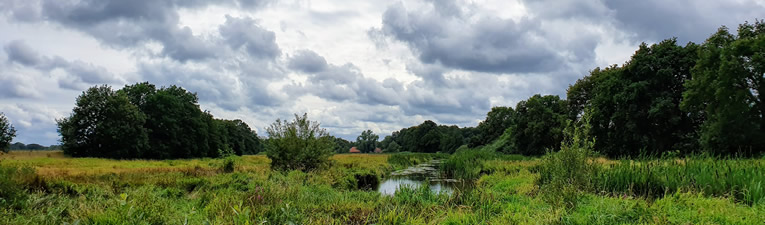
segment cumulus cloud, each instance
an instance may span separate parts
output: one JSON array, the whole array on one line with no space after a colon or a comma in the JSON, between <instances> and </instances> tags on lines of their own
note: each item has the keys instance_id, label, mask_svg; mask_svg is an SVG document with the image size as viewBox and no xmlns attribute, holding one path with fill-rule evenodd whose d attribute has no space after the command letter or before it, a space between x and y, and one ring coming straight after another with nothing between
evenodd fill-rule
<instances>
[{"instance_id":1,"label":"cumulus cloud","mask_svg":"<svg viewBox=\"0 0 765 225\"><path fill-rule=\"evenodd\" d=\"M445 9L438 6L445 3L435 3L427 5L423 8L407 9L402 3L390 5L383 15L381 29L371 33L381 33L393 39L407 44L422 62L430 64L438 63L451 68L485 72L500 72L505 73L541 71L548 71L557 69L563 66L563 59L546 43L537 37L540 33L539 26L539 21L524 19L517 21L489 15L481 15L478 10L468 10L464 12L452 6Z\"/></svg>"},{"instance_id":2,"label":"cumulus cloud","mask_svg":"<svg viewBox=\"0 0 765 225\"><path fill-rule=\"evenodd\" d=\"M281 55L281 51L275 41L275 36L274 32L263 29L252 18L237 18L226 15L226 22L219 27L220 34L228 45L233 49L245 48L249 56L263 58L274 58Z\"/></svg>"}]
</instances>

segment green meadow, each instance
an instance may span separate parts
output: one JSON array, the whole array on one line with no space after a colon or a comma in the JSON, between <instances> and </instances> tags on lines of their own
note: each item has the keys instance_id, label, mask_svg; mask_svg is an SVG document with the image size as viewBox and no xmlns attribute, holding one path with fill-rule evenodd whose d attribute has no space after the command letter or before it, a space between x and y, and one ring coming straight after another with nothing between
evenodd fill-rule
<instances>
[{"instance_id":1,"label":"green meadow","mask_svg":"<svg viewBox=\"0 0 765 225\"><path fill-rule=\"evenodd\" d=\"M589 184L575 190L551 191L555 187L539 179L556 180L549 176L566 176L550 172L549 159L507 155L497 158L476 156L479 151L459 151L453 155L414 153L380 154L336 154L327 168L308 173L299 171L281 172L271 170L269 158L261 155L233 156L221 159L161 160L120 160L89 158L70 158L56 151L21 152L15 151L0 156L0 224L761 224L765 219L765 159L726 159L702 157L632 160L585 159L596 168L587 180ZM440 169L472 183L474 187L447 193L434 193L425 185L415 188L402 188L393 195L383 195L372 189L364 189L367 176L381 181L397 168L403 168L431 159L445 160Z\"/></svg>"}]
</instances>

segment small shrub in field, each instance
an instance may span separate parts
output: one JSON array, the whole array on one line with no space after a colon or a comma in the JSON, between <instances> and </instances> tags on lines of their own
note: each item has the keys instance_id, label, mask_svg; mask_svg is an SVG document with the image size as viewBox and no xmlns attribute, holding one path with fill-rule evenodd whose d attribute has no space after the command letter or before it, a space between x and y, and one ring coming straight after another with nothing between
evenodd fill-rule
<instances>
[{"instance_id":1,"label":"small shrub in field","mask_svg":"<svg viewBox=\"0 0 765 225\"><path fill-rule=\"evenodd\" d=\"M270 137L266 146L267 157L271 159L271 167L276 170L298 170L307 171L316 169L325 166L329 163L329 158L333 153L334 143L325 129L320 128L318 122L307 120L307 113L302 116L295 115L295 119L291 122L278 120L266 129Z\"/></svg>"},{"instance_id":2,"label":"small shrub in field","mask_svg":"<svg viewBox=\"0 0 765 225\"><path fill-rule=\"evenodd\" d=\"M221 167L221 171L223 171L225 173L229 173L234 172L235 168L236 161L236 157L232 156L229 156L224 159L223 160L223 164Z\"/></svg>"},{"instance_id":3,"label":"small shrub in field","mask_svg":"<svg viewBox=\"0 0 765 225\"><path fill-rule=\"evenodd\" d=\"M540 189L544 194L544 198L553 205L573 208L578 200L584 192L593 190L592 180L598 173L600 166L597 162L591 159L594 154L593 150L594 140L589 140L585 137L589 129L589 123L584 121L581 127L573 125L571 125L566 129L565 138L561 146L561 150L557 152L548 152L537 169L540 175L538 182Z\"/></svg>"}]
</instances>

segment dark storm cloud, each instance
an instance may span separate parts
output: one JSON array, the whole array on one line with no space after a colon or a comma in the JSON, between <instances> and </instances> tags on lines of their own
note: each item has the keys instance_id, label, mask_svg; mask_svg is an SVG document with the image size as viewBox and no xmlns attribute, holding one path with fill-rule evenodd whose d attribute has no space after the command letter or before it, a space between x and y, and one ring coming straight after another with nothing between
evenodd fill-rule
<instances>
[{"instance_id":1,"label":"dark storm cloud","mask_svg":"<svg viewBox=\"0 0 765 225\"><path fill-rule=\"evenodd\" d=\"M435 5L429 9L408 10L401 3L390 6L383 15L381 31L370 31L370 34L382 34L407 44L422 62L430 64L439 63L447 67L472 71L489 72L514 73L549 71L556 70L563 65L561 57L544 43L533 36L538 32L539 22L525 19L518 22L489 15L463 15L455 5L452 10L441 8Z\"/></svg>"}]
</instances>

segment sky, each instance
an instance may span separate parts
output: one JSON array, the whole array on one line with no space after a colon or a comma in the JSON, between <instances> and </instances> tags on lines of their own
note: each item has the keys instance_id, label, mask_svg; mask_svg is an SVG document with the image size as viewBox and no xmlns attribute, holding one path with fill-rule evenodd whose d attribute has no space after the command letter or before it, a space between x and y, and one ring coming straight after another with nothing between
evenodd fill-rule
<instances>
[{"instance_id":1,"label":"sky","mask_svg":"<svg viewBox=\"0 0 765 225\"><path fill-rule=\"evenodd\" d=\"M265 135L264 129L278 118L291 119L294 114L308 113L309 119L320 122L331 134L351 140L367 129L386 137L393 131L429 120L446 125L476 126L493 106L512 106L535 94L565 96L566 88L593 69L626 62L642 42L652 44L674 36L682 44L690 41L700 43L722 26L735 29L739 24L765 16L765 0L645 0L641 1L623 0L505 0L341 1L283 0L0 0L0 110L18 130L15 141L48 145L59 143L55 120L70 115L77 96L89 87L106 83L117 90L127 84L148 81L159 86L178 85L198 94L200 107L218 118L242 119L261 135Z\"/></svg>"}]
</instances>

